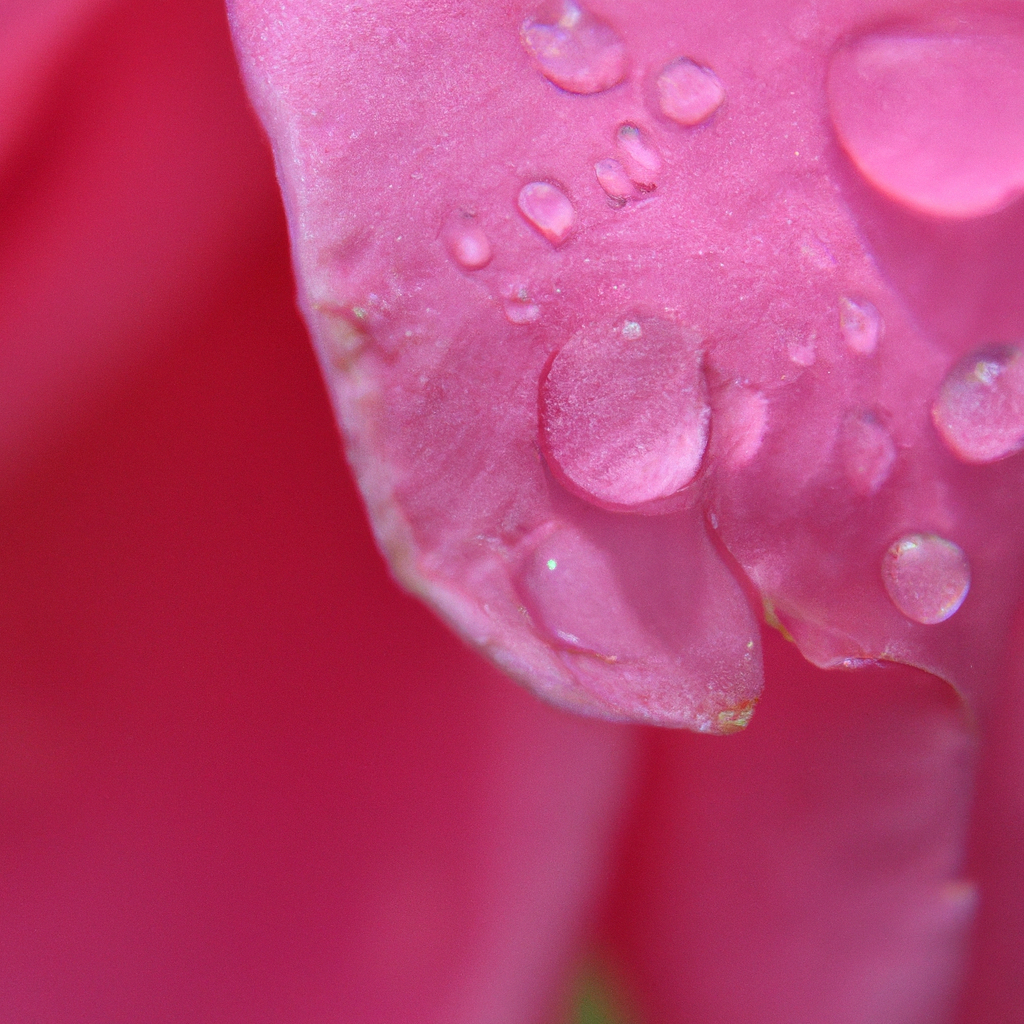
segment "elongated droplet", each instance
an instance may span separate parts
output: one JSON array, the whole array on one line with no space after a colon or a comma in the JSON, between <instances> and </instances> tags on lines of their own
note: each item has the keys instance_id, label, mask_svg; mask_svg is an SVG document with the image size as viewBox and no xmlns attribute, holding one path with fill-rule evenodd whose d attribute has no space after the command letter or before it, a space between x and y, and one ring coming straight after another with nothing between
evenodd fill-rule
<instances>
[{"instance_id":1,"label":"elongated droplet","mask_svg":"<svg viewBox=\"0 0 1024 1024\"><path fill-rule=\"evenodd\" d=\"M963 550L956 544L933 534L911 534L901 538L888 549L883 557L881 570L883 583L890 598L903 615L916 622L928 625L940 623L951 617L961 606L969 591L971 579L969 562Z\"/></svg>"},{"instance_id":2,"label":"elongated droplet","mask_svg":"<svg viewBox=\"0 0 1024 1024\"><path fill-rule=\"evenodd\" d=\"M623 80L627 71L627 58L624 44L616 32L608 25L571 0L549 0L524 19L520 31L520 40L539 72L551 82L570 93L591 94L607 90Z\"/></svg>"},{"instance_id":3,"label":"elongated droplet","mask_svg":"<svg viewBox=\"0 0 1024 1024\"><path fill-rule=\"evenodd\" d=\"M637 126L632 124L624 124L617 131L617 142L628 176L635 185L642 190L649 191L657 187L658 180L663 168L663 162L658 152Z\"/></svg>"},{"instance_id":4,"label":"elongated droplet","mask_svg":"<svg viewBox=\"0 0 1024 1024\"><path fill-rule=\"evenodd\" d=\"M622 205L635 194L635 188L632 181L621 164L615 159L608 158L595 163L595 173L599 183L609 198L617 205Z\"/></svg>"},{"instance_id":5,"label":"elongated droplet","mask_svg":"<svg viewBox=\"0 0 1024 1024\"><path fill-rule=\"evenodd\" d=\"M975 217L998 210L1024 191L1024 33L1018 23L1004 31L985 20L971 26L969 17L960 20L955 33L907 29L867 35L840 47L831 63L828 80L829 107L838 138L857 169L877 188L895 200L924 213L949 218Z\"/></svg>"},{"instance_id":6,"label":"elongated droplet","mask_svg":"<svg viewBox=\"0 0 1024 1024\"><path fill-rule=\"evenodd\" d=\"M840 329L844 340L850 350L860 355L868 356L874 354L883 331L883 320L874 305L865 300L854 300L844 296L839 299L839 309Z\"/></svg>"},{"instance_id":7,"label":"elongated droplet","mask_svg":"<svg viewBox=\"0 0 1024 1024\"><path fill-rule=\"evenodd\" d=\"M567 195L561 190L545 181L531 181L529 185L524 185L519 194L519 212L553 245L561 245L569 236L576 221L576 213Z\"/></svg>"},{"instance_id":8,"label":"elongated droplet","mask_svg":"<svg viewBox=\"0 0 1024 1024\"><path fill-rule=\"evenodd\" d=\"M724 101L726 93L721 82L713 71L686 58L679 58L666 66L658 77L656 85L660 110L666 117L684 126L695 126L709 119Z\"/></svg>"},{"instance_id":9,"label":"elongated droplet","mask_svg":"<svg viewBox=\"0 0 1024 1024\"><path fill-rule=\"evenodd\" d=\"M844 420L839 435L838 449L845 476L856 493L864 497L870 497L877 493L889 477L896 460L896 448L890 433L873 412L867 411L850 413Z\"/></svg>"},{"instance_id":10,"label":"elongated droplet","mask_svg":"<svg viewBox=\"0 0 1024 1024\"><path fill-rule=\"evenodd\" d=\"M492 257L492 246L486 234L473 216L459 212L450 217L444 229L444 240L449 253L456 262L466 270L474 270L481 269L489 263Z\"/></svg>"},{"instance_id":11,"label":"elongated droplet","mask_svg":"<svg viewBox=\"0 0 1024 1024\"><path fill-rule=\"evenodd\" d=\"M608 553L602 550L573 527L551 523L546 536L542 537L524 564L519 577L519 588L531 617L554 645L567 649L593 654L610 664L634 653L644 645L637 639L634 617L615 585L615 575Z\"/></svg>"},{"instance_id":12,"label":"elongated droplet","mask_svg":"<svg viewBox=\"0 0 1024 1024\"><path fill-rule=\"evenodd\" d=\"M587 328L558 351L540 388L541 446L555 474L573 491L604 508L632 508L669 497L693 481L699 470L708 440L710 410L698 339L664 321L631 319L623 325Z\"/></svg>"},{"instance_id":13,"label":"elongated droplet","mask_svg":"<svg viewBox=\"0 0 1024 1024\"><path fill-rule=\"evenodd\" d=\"M938 432L950 449L965 462L985 464L1004 458L1024 449L1024 360L1020 349L1015 346L998 346L977 351L960 360L945 378L932 408L932 418Z\"/></svg>"}]
</instances>

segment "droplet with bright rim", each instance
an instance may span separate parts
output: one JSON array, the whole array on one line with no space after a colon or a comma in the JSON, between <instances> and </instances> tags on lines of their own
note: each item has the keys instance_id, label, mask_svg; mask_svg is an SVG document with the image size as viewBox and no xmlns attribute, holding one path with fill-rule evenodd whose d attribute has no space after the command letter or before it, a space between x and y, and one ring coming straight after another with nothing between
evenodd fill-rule
<instances>
[{"instance_id":1,"label":"droplet with bright rim","mask_svg":"<svg viewBox=\"0 0 1024 1024\"><path fill-rule=\"evenodd\" d=\"M908 619L926 625L938 624L950 618L962 605L969 591L971 579L970 566L966 555L958 545L934 534L919 533L905 536L896 541L883 556L881 570L883 584L894 605Z\"/></svg>"},{"instance_id":2,"label":"droplet with bright rim","mask_svg":"<svg viewBox=\"0 0 1024 1024\"><path fill-rule=\"evenodd\" d=\"M525 219L552 244L557 246L563 243L571 233L575 222L575 210L572 203L562 191L548 182L539 181L529 183L521 189L518 199L518 207Z\"/></svg>"},{"instance_id":3,"label":"droplet with bright rim","mask_svg":"<svg viewBox=\"0 0 1024 1024\"><path fill-rule=\"evenodd\" d=\"M976 217L996 211L1024 192L1024 26L1018 21L973 20L968 16L960 18L955 31L938 31L928 27L890 30L862 36L841 47L833 58L828 77L829 106L838 139L856 167L876 188L907 207L930 215L949 218Z\"/></svg>"},{"instance_id":4,"label":"droplet with bright rim","mask_svg":"<svg viewBox=\"0 0 1024 1024\"><path fill-rule=\"evenodd\" d=\"M620 162L612 158L608 158L598 161L595 165L595 172L598 182L614 205L621 206L631 197L635 195L635 185Z\"/></svg>"},{"instance_id":5,"label":"droplet with bright rim","mask_svg":"<svg viewBox=\"0 0 1024 1024\"><path fill-rule=\"evenodd\" d=\"M949 448L964 462L983 464L993 462L1014 454L1024 448L1024 361L1019 347L1008 345L983 349L965 356L948 373L932 406L932 419L937 430Z\"/></svg>"},{"instance_id":6,"label":"droplet with bright rim","mask_svg":"<svg viewBox=\"0 0 1024 1024\"><path fill-rule=\"evenodd\" d=\"M670 497L691 483L699 472L709 437L710 410L698 339L671 323L636 317L615 325L591 326L573 337L556 355L540 385L540 444L556 476L571 490L595 504L609 509L631 509Z\"/></svg>"},{"instance_id":7,"label":"droplet with bright rim","mask_svg":"<svg viewBox=\"0 0 1024 1024\"><path fill-rule=\"evenodd\" d=\"M575 94L595 94L611 88L624 79L628 68L626 51L622 40L610 26L572 0L548 0L524 19L520 31L522 44L540 73L558 87Z\"/></svg>"},{"instance_id":8,"label":"droplet with bright rim","mask_svg":"<svg viewBox=\"0 0 1024 1024\"><path fill-rule=\"evenodd\" d=\"M726 96L725 88L713 71L685 57L673 61L664 67L657 80L656 86L660 111L668 118L677 123L688 127L697 125L709 119L722 104Z\"/></svg>"},{"instance_id":9,"label":"droplet with bright rim","mask_svg":"<svg viewBox=\"0 0 1024 1024\"><path fill-rule=\"evenodd\" d=\"M661 157L651 142L638 126L628 123L620 126L617 132L617 143L628 176L637 187L645 191L650 191L656 188L663 166Z\"/></svg>"}]
</instances>

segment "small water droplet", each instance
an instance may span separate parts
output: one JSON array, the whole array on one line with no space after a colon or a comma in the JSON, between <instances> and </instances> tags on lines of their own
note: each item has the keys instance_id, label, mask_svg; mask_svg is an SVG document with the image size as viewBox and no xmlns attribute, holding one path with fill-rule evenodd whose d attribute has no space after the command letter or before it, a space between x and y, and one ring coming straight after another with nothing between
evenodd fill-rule
<instances>
[{"instance_id":1,"label":"small water droplet","mask_svg":"<svg viewBox=\"0 0 1024 1024\"><path fill-rule=\"evenodd\" d=\"M725 89L714 72L682 56L665 66L658 78L656 84L660 109L665 116L679 124L686 126L695 126L709 119L725 100Z\"/></svg>"},{"instance_id":2,"label":"small water droplet","mask_svg":"<svg viewBox=\"0 0 1024 1024\"><path fill-rule=\"evenodd\" d=\"M855 300L844 296L839 299L839 313L840 329L846 345L855 353L868 356L874 354L883 332L884 326L881 316L873 304L865 300Z\"/></svg>"},{"instance_id":3,"label":"small water droplet","mask_svg":"<svg viewBox=\"0 0 1024 1024\"><path fill-rule=\"evenodd\" d=\"M896 460L896 448L890 433L874 413L868 411L852 412L846 416L840 429L838 446L840 459L847 479L856 493L864 497L870 497L877 493L889 477Z\"/></svg>"},{"instance_id":4,"label":"small water droplet","mask_svg":"<svg viewBox=\"0 0 1024 1024\"><path fill-rule=\"evenodd\" d=\"M993 462L1021 451L1024 446L1024 360L1019 347L1006 345L983 349L964 356L948 373L932 406L932 419L940 435L951 450L965 462L983 464Z\"/></svg>"},{"instance_id":5,"label":"small water droplet","mask_svg":"<svg viewBox=\"0 0 1024 1024\"><path fill-rule=\"evenodd\" d=\"M650 191L656 188L658 180L663 168L663 162L659 154L644 134L636 125L627 123L620 126L617 132L617 144L624 160L626 172L633 183L641 190Z\"/></svg>"},{"instance_id":6,"label":"small water droplet","mask_svg":"<svg viewBox=\"0 0 1024 1024\"><path fill-rule=\"evenodd\" d=\"M623 41L612 28L572 0L549 0L524 19L520 31L521 42L539 72L556 86L574 94L595 94L611 88L626 78L627 58Z\"/></svg>"},{"instance_id":7,"label":"small water droplet","mask_svg":"<svg viewBox=\"0 0 1024 1024\"><path fill-rule=\"evenodd\" d=\"M477 270L486 266L491 260L493 254L490 241L474 216L460 211L452 215L447 222L443 233L445 243L449 253L456 262L466 270Z\"/></svg>"},{"instance_id":8,"label":"small water droplet","mask_svg":"<svg viewBox=\"0 0 1024 1024\"><path fill-rule=\"evenodd\" d=\"M635 188L632 181L619 161L611 158L601 160L595 164L595 172L599 183L609 198L616 205L624 205L627 200L635 195Z\"/></svg>"},{"instance_id":9,"label":"small water droplet","mask_svg":"<svg viewBox=\"0 0 1024 1024\"><path fill-rule=\"evenodd\" d=\"M561 190L548 182L536 181L525 185L519 193L518 206L525 219L553 245L558 246L566 240L572 231L575 220L575 210L570 200Z\"/></svg>"},{"instance_id":10,"label":"small water droplet","mask_svg":"<svg viewBox=\"0 0 1024 1024\"><path fill-rule=\"evenodd\" d=\"M627 320L623 325L622 332L624 337L631 339L636 339L642 337L642 326L638 321L632 320Z\"/></svg>"},{"instance_id":11,"label":"small water droplet","mask_svg":"<svg viewBox=\"0 0 1024 1024\"><path fill-rule=\"evenodd\" d=\"M840 142L855 166L875 187L895 200L926 214L951 218L975 217L996 211L1024 192L1024 35L1019 28L967 16L960 19L954 32L912 27L870 34L850 41L836 52L827 77L830 114Z\"/></svg>"},{"instance_id":12,"label":"small water droplet","mask_svg":"<svg viewBox=\"0 0 1024 1024\"><path fill-rule=\"evenodd\" d=\"M888 549L883 557L881 569L883 583L892 602L902 614L913 621L928 625L941 623L952 616L961 606L970 589L970 568L966 555L957 544L933 534L911 534L901 538Z\"/></svg>"},{"instance_id":13,"label":"small water droplet","mask_svg":"<svg viewBox=\"0 0 1024 1024\"><path fill-rule=\"evenodd\" d=\"M541 445L555 474L573 491L604 508L633 508L673 496L694 480L702 462L708 438L710 414L699 341L676 326L661 321L637 319L640 333L596 326L583 330L558 352L540 386Z\"/></svg>"}]
</instances>

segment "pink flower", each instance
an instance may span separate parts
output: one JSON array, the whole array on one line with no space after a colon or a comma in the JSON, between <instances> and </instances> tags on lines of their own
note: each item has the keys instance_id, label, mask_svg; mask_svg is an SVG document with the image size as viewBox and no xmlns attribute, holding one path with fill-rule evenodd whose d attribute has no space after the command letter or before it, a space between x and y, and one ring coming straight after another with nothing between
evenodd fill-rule
<instances>
[{"instance_id":1,"label":"pink flower","mask_svg":"<svg viewBox=\"0 0 1024 1024\"><path fill-rule=\"evenodd\" d=\"M391 584L366 528L299 319L274 174L238 82L223 13L212 0L41 0L0 10L0 135L4 196L0 364L3 552L0 567L0 1018L14 1022L518 1022L555 1020L583 960L598 955L642 1022L1004 1022L1022 1019L1024 756L1016 460L966 468L936 442L899 492L905 514L948 508L972 561L971 595L948 623L907 627L907 659L963 682L970 704L935 676L902 665L826 673L771 630L751 634L765 657L765 690L748 731L727 739L577 717L550 708L494 672ZM906 195L949 204L907 161L891 162L848 130L847 200L868 243L886 262L887 338L921 339L983 330L1010 342L1021 313L1021 204L958 224L901 209ZM337 41L340 82L369 51L381 68L409 67L408 89L422 92L424 48L445 32L475 76L497 41L490 18L520 25L524 12L504 4L452 11L383 3L339 9L294 3L235 12L250 81L293 75L292 114L271 125L273 135L318 116L305 91ZM749 566L743 538L777 545L756 582L804 650L823 662L852 636L866 649L879 636L862 604L833 601L828 586L806 589L810 537L828 540L814 503L790 502L792 532L782 532L769 494L757 509L740 485L723 491L720 557ZM545 331L547 295L501 286L508 235L477 217L434 224L438 252L498 281L494 309L512 331ZM671 199L676 155L660 156L658 126L632 123L589 162L610 161L594 179L627 218L652 197ZM572 260L590 223L571 182L546 180L575 199L574 218L532 192L506 222L557 259ZM347 137L297 133L297 148L345 157L354 179L331 179L309 237L364 198L352 184L379 174L371 119L357 148ZM553 418L546 455L565 473L567 522L640 521L616 511L587 512L597 477L567 455ZM785 36L810 51L827 32L826 8L784 20L762 4L768 28L744 27L749 52ZM718 96L705 76L697 100L681 91L703 61L675 65L660 95L688 118ZM571 86L625 81L637 56L628 44ZM712 381L709 450L717 459L715 418L756 424L757 406L722 406ZM523 125L490 123L478 139L450 135L449 146L507 145ZM871 493L885 457L854 462L854 486ZM397 118L389 144L403 170L413 118ZM524 68L547 59L538 20L525 35ZM303 215L292 164L281 164L293 218ZM602 507L634 502L615 473ZM318 278L298 244L304 303ZM418 208L404 197L382 211L382 224ZM786 62L748 87L782 87ZM366 79L368 110L394 96ZM861 417L847 430L870 442L877 421ZM873 26L915 13L885 9L864 17ZM829 255L808 241L809 278ZM802 337L791 363L814 368ZM770 217L761 238L789 245ZM304 66L296 41L316 39ZM744 466L743 429L730 451ZM785 304L785 274L770 293Z\"/></svg>"}]
</instances>

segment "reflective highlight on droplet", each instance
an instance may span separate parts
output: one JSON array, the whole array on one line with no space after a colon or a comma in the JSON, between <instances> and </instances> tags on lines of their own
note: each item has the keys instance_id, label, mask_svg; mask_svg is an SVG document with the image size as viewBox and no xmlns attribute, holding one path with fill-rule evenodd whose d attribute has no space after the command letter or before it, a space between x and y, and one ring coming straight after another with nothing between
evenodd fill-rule
<instances>
[{"instance_id":1,"label":"reflective highlight on droplet","mask_svg":"<svg viewBox=\"0 0 1024 1024\"><path fill-rule=\"evenodd\" d=\"M683 126L695 126L709 119L724 102L726 94L724 87L714 72L687 58L680 58L665 66L657 79L656 86L660 111L668 118Z\"/></svg>"},{"instance_id":2,"label":"reflective highlight on droplet","mask_svg":"<svg viewBox=\"0 0 1024 1024\"><path fill-rule=\"evenodd\" d=\"M925 214L951 218L975 217L996 211L1024 192L1024 32L1019 22L997 22L965 14L950 32L921 28L887 30L851 40L836 52L828 74L829 108L837 136L855 166L875 187L895 200Z\"/></svg>"},{"instance_id":3,"label":"reflective highlight on droplet","mask_svg":"<svg viewBox=\"0 0 1024 1024\"><path fill-rule=\"evenodd\" d=\"M601 507L617 509L634 508L672 496L692 482L699 470L708 440L710 411L698 340L671 323L634 317L617 326L594 326L579 333L558 352L542 382L540 396L541 446L555 475L573 491Z\"/></svg>"},{"instance_id":4,"label":"reflective highlight on droplet","mask_svg":"<svg viewBox=\"0 0 1024 1024\"><path fill-rule=\"evenodd\" d=\"M473 215L459 212L453 215L445 226L444 241L447 249L452 258L466 270L476 270L485 267L491 260L493 254L490 240Z\"/></svg>"},{"instance_id":5,"label":"reflective highlight on droplet","mask_svg":"<svg viewBox=\"0 0 1024 1024\"><path fill-rule=\"evenodd\" d=\"M878 343L882 335L884 325L881 317L874 305L865 300L855 300L844 296L839 299L839 314L840 330L846 344L850 350L860 355L871 356L877 349Z\"/></svg>"},{"instance_id":6,"label":"reflective highlight on droplet","mask_svg":"<svg viewBox=\"0 0 1024 1024\"><path fill-rule=\"evenodd\" d=\"M861 411L847 414L840 429L838 444L838 452L845 476L855 493L863 497L870 497L877 493L889 478L896 460L896 446L889 432L872 411Z\"/></svg>"},{"instance_id":7,"label":"reflective highlight on droplet","mask_svg":"<svg viewBox=\"0 0 1024 1024\"><path fill-rule=\"evenodd\" d=\"M969 591L971 579L969 562L963 550L955 543L933 534L911 534L901 538L888 549L882 559L881 573L884 586L892 602L902 614L913 621L928 625L941 623L951 617L961 606Z\"/></svg>"},{"instance_id":8,"label":"reflective highlight on droplet","mask_svg":"<svg viewBox=\"0 0 1024 1024\"><path fill-rule=\"evenodd\" d=\"M595 163L595 173L598 181L605 193L614 204L620 206L626 203L627 199L635 195L635 186L626 171L618 160L608 158Z\"/></svg>"},{"instance_id":9,"label":"reflective highlight on droplet","mask_svg":"<svg viewBox=\"0 0 1024 1024\"><path fill-rule=\"evenodd\" d=\"M932 420L939 434L953 453L967 463L990 463L1014 454L1024 449L1024 361L1019 347L1007 345L979 350L961 359L948 373L932 406Z\"/></svg>"},{"instance_id":10,"label":"reflective highlight on droplet","mask_svg":"<svg viewBox=\"0 0 1024 1024\"><path fill-rule=\"evenodd\" d=\"M660 155L640 128L633 124L628 123L620 126L617 132L616 140L627 173L631 181L639 188L645 191L650 191L656 188L664 164Z\"/></svg>"},{"instance_id":11,"label":"reflective highlight on droplet","mask_svg":"<svg viewBox=\"0 0 1024 1024\"><path fill-rule=\"evenodd\" d=\"M593 94L609 89L623 80L627 71L627 58L624 44L616 32L608 25L571 0L549 0L524 19L520 31L521 42L539 72L554 84L573 94Z\"/></svg>"},{"instance_id":12,"label":"reflective highlight on droplet","mask_svg":"<svg viewBox=\"0 0 1024 1024\"><path fill-rule=\"evenodd\" d=\"M571 233L575 222L575 211L571 202L565 194L555 186L547 182L538 181L530 183L523 187L518 196L518 208L526 220L551 243L556 246L563 243Z\"/></svg>"}]
</instances>

